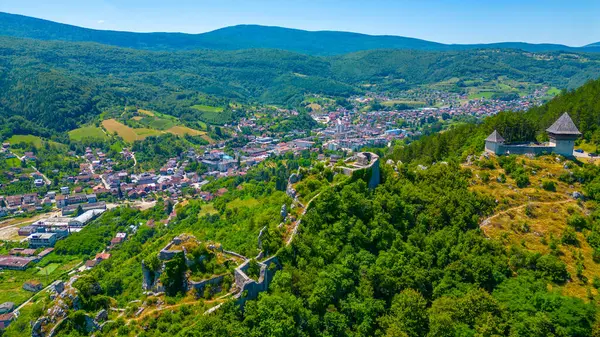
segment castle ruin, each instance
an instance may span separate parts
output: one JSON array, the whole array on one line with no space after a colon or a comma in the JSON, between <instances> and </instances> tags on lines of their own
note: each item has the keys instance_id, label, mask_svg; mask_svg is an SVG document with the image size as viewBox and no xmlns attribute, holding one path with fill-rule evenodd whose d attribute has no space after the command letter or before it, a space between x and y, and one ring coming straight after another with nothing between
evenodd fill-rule
<instances>
[{"instance_id":1,"label":"castle ruin","mask_svg":"<svg viewBox=\"0 0 600 337\"><path fill-rule=\"evenodd\" d=\"M541 144L506 144L504 138L495 130L485 141L485 152L492 153L498 155L521 154L530 154L537 155L547 153L552 153L568 157L573 157L573 153L575 140L581 136L581 132L577 128L568 113L565 112L562 116L549 127L546 131L549 137L549 142Z\"/></svg>"}]
</instances>

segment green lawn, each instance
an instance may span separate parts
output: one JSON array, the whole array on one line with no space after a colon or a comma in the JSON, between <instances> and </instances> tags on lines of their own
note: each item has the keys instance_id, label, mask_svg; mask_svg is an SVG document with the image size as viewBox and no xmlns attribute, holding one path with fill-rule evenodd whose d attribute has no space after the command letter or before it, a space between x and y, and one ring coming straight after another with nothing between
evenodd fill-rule
<instances>
[{"instance_id":1,"label":"green lawn","mask_svg":"<svg viewBox=\"0 0 600 337\"><path fill-rule=\"evenodd\" d=\"M69 134L70 139L80 141L86 138L96 139L103 140L107 139L108 137L101 128L93 126L86 126L70 131Z\"/></svg>"},{"instance_id":2,"label":"green lawn","mask_svg":"<svg viewBox=\"0 0 600 337\"><path fill-rule=\"evenodd\" d=\"M37 148L41 148L45 143L49 143L50 145L57 146L64 146L66 145L52 141L46 140L40 137L31 135L15 135L4 141L13 145L21 143L31 144ZM20 150L16 150L15 153L22 154Z\"/></svg>"},{"instance_id":3,"label":"green lawn","mask_svg":"<svg viewBox=\"0 0 600 337\"><path fill-rule=\"evenodd\" d=\"M25 143L32 144L36 147L41 147L43 143L43 142L42 138L36 136L30 135L14 135L6 141L12 145L21 143Z\"/></svg>"},{"instance_id":4,"label":"green lawn","mask_svg":"<svg viewBox=\"0 0 600 337\"><path fill-rule=\"evenodd\" d=\"M38 275L44 276L52 274L59 266L60 268L60 264L56 263L51 263L45 267L40 269L37 274Z\"/></svg>"},{"instance_id":5,"label":"green lawn","mask_svg":"<svg viewBox=\"0 0 600 337\"><path fill-rule=\"evenodd\" d=\"M14 167L20 167L21 165L21 161L17 158L8 158L10 159L6 159L6 163L9 168Z\"/></svg>"}]
</instances>

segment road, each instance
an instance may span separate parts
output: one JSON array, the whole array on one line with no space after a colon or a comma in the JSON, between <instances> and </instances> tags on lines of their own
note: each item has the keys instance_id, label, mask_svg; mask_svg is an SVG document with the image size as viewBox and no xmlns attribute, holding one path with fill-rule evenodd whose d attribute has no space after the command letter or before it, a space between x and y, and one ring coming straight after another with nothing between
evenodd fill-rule
<instances>
[{"instance_id":1,"label":"road","mask_svg":"<svg viewBox=\"0 0 600 337\"><path fill-rule=\"evenodd\" d=\"M110 189L110 186L106 180L103 175L100 175L101 180L105 188L108 190ZM90 172L94 175L96 174L94 168L93 169L93 165L89 160L85 159L88 161L89 167Z\"/></svg>"},{"instance_id":2,"label":"road","mask_svg":"<svg viewBox=\"0 0 600 337\"><path fill-rule=\"evenodd\" d=\"M46 176L38 170L35 166L31 165L31 169L32 167L36 172L42 176L44 181L45 181L46 185L51 185L51 180L46 177L48 176ZM8 151L12 154L22 162L25 161L25 156L19 156L13 152L12 151Z\"/></svg>"},{"instance_id":3,"label":"road","mask_svg":"<svg viewBox=\"0 0 600 337\"><path fill-rule=\"evenodd\" d=\"M37 173L41 175L44 180L46 184L47 185L51 185L51 183L52 183L50 179L45 176L45 174L41 173L35 166L31 165L31 166Z\"/></svg>"},{"instance_id":4,"label":"road","mask_svg":"<svg viewBox=\"0 0 600 337\"><path fill-rule=\"evenodd\" d=\"M36 295L46 291L52 286L52 283L50 283L50 284L40 291L35 293L28 299L20 305L14 310L14 312L18 312L21 309L26 305L31 302L31 301ZM70 274L69 273L77 268L83 264L83 261L81 262L69 270L65 272L66 275Z\"/></svg>"}]
</instances>

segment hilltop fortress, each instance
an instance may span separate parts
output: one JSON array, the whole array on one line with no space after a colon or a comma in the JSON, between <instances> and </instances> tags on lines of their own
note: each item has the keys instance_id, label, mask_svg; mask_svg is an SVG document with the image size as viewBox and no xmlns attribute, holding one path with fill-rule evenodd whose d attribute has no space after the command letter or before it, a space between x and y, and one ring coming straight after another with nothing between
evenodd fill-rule
<instances>
[{"instance_id":1,"label":"hilltop fortress","mask_svg":"<svg viewBox=\"0 0 600 337\"><path fill-rule=\"evenodd\" d=\"M522 154L532 154L536 155L546 153L553 153L572 158L573 154L575 140L581 136L581 132L577 128L569 115L566 112L546 130L549 136L549 142L541 144L506 144L504 138L495 130L485 141L485 151L489 153L493 153L497 155Z\"/></svg>"}]
</instances>

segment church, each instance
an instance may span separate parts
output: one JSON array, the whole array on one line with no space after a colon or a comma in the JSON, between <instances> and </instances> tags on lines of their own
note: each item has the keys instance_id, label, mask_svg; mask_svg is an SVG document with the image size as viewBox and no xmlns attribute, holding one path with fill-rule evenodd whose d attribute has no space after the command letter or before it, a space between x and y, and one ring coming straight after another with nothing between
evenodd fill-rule
<instances>
[{"instance_id":1,"label":"church","mask_svg":"<svg viewBox=\"0 0 600 337\"><path fill-rule=\"evenodd\" d=\"M547 153L552 153L561 155L567 157L572 157L573 153L575 140L581 136L581 132L577 128L568 113L565 113L546 130L549 137L549 142L542 144L509 144L505 143L505 139L495 130L485 141L485 151L491 153L498 155L521 154L532 154L537 155Z\"/></svg>"}]
</instances>

